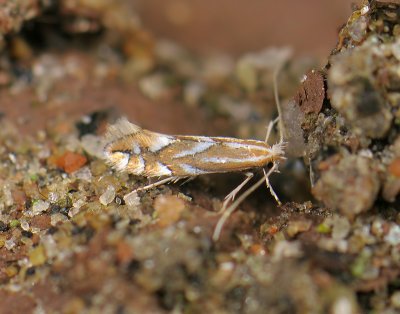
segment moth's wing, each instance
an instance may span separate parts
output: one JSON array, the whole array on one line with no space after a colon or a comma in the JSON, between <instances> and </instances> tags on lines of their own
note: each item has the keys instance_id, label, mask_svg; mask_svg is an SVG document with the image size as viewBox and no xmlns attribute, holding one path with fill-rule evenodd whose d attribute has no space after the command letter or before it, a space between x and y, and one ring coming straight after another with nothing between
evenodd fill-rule
<instances>
[{"instance_id":1,"label":"moth's wing","mask_svg":"<svg viewBox=\"0 0 400 314\"><path fill-rule=\"evenodd\" d=\"M119 119L118 119L116 123L108 126L105 136L105 141L108 142L112 142L118 139L128 135L133 134L140 133L142 129L138 126L130 122L124 117Z\"/></svg>"}]
</instances>

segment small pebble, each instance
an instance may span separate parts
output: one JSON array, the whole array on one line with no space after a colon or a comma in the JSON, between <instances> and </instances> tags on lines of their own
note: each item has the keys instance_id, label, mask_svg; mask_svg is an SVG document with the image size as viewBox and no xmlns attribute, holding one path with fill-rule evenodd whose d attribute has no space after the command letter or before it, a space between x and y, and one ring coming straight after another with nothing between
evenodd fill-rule
<instances>
[{"instance_id":1,"label":"small pebble","mask_svg":"<svg viewBox=\"0 0 400 314\"><path fill-rule=\"evenodd\" d=\"M10 160L13 164L16 164L17 160L15 154L11 153L9 153L8 156Z\"/></svg>"},{"instance_id":2,"label":"small pebble","mask_svg":"<svg viewBox=\"0 0 400 314\"><path fill-rule=\"evenodd\" d=\"M351 227L351 226L347 218L345 217L336 216L333 222L332 231L332 238L335 239L342 239L346 238L350 231Z\"/></svg>"},{"instance_id":3,"label":"small pebble","mask_svg":"<svg viewBox=\"0 0 400 314\"><path fill-rule=\"evenodd\" d=\"M138 208L138 207L140 204L140 199L137 193L136 192L132 192L127 194L123 197L126 205L131 208L134 209Z\"/></svg>"},{"instance_id":4,"label":"small pebble","mask_svg":"<svg viewBox=\"0 0 400 314\"><path fill-rule=\"evenodd\" d=\"M393 160L389 166L388 171L389 169L390 174L396 177L400 177L400 158L397 158Z\"/></svg>"},{"instance_id":5,"label":"small pebble","mask_svg":"<svg viewBox=\"0 0 400 314\"><path fill-rule=\"evenodd\" d=\"M104 145L101 145L101 138L92 134L87 134L81 137L81 145L84 150L90 155L95 157L102 158L103 156L103 149Z\"/></svg>"},{"instance_id":6,"label":"small pebble","mask_svg":"<svg viewBox=\"0 0 400 314\"><path fill-rule=\"evenodd\" d=\"M10 239L5 241L4 247L5 246L7 250L10 250L15 247L16 243L15 245L15 242L13 238Z\"/></svg>"},{"instance_id":7,"label":"small pebble","mask_svg":"<svg viewBox=\"0 0 400 314\"><path fill-rule=\"evenodd\" d=\"M110 185L108 185L105 192L100 196L99 200L101 204L106 206L107 205L111 203L115 198L116 193L115 190L114 186Z\"/></svg>"},{"instance_id":8,"label":"small pebble","mask_svg":"<svg viewBox=\"0 0 400 314\"><path fill-rule=\"evenodd\" d=\"M68 215L69 217L73 217L74 216L78 213L79 213L80 209L86 202L82 199L78 199L75 203L74 201L72 208L69 210Z\"/></svg>"},{"instance_id":9,"label":"small pebble","mask_svg":"<svg viewBox=\"0 0 400 314\"><path fill-rule=\"evenodd\" d=\"M49 202L54 203L58 201L59 197L59 195L55 192L49 192L48 196L47 198Z\"/></svg>"},{"instance_id":10,"label":"small pebble","mask_svg":"<svg viewBox=\"0 0 400 314\"><path fill-rule=\"evenodd\" d=\"M58 213L54 213L56 214L52 214L51 217L50 223L52 226L56 226L58 224L66 221L67 219L64 214Z\"/></svg>"},{"instance_id":11,"label":"small pebble","mask_svg":"<svg viewBox=\"0 0 400 314\"><path fill-rule=\"evenodd\" d=\"M116 257L119 263L125 264L129 263L132 259L134 254L133 251L132 247L126 242L125 241L121 241L119 242L118 242L116 250Z\"/></svg>"},{"instance_id":12,"label":"small pebble","mask_svg":"<svg viewBox=\"0 0 400 314\"><path fill-rule=\"evenodd\" d=\"M400 227L397 225L393 225L390 229L388 233L385 237L384 240L390 244L394 246L400 244Z\"/></svg>"},{"instance_id":13,"label":"small pebble","mask_svg":"<svg viewBox=\"0 0 400 314\"><path fill-rule=\"evenodd\" d=\"M28 231L29 229L29 223L26 221L21 221L21 227L24 231Z\"/></svg>"},{"instance_id":14,"label":"small pebble","mask_svg":"<svg viewBox=\"0 0 400 314\"><path fill-rule=\"evenodd\" d=\"M33 266L39 266L44 264L46 260L45 250L43 246L41 245L38 246L30 251L29 254L29 259L31 262Z\"/></svg>"},{"instance_id":15,"label":"small pebble","mask_svg":"<svg viewBox=\"0 0 400 314\"><path fill-rule=\"evenodd\" d=\"M32 207L32 211L34 215L37 215L45 211L49 208L50 204L48 202L40 200L38 200L34 202Z\"/></svg>"},{"instance_id":16,"label":"small pebble","mask_svg":"<svg viewBox=\"0 0 400 314\"><path fill-rule=\"evenodd\" d=\"M287 231L289 237L293 237L299 233L305 232L305 231L309 230L312 224L312 222L308 220L298 220L296 221L290 221L288 226Z\"/></svg>"},{"instance_id":17,"label":"small pebble","mask_svg":"<svg viewBox=\"0 0 400 314\"><path fill-rule=\"evenodd\" d=\"M9 228L7 224L2 221L0 221L0 232L4 232L8 230Z\"/></svg>"},{"instance_id":18,"label":"small pebble","mask_svg":"<svg viewBox=\"0 0 400 314\"><path fill-rule=\"evenodd\" d=\"M159 219L158 224L159 226L164 227L172 224L176 222L180 219L182 211L185 209L185 202L178 197L173 195L167 196L163 195L159 195L154 202L155 213Z\"/></svg>"},{"instance_id":19,"label":"small pebble","mask_svg":"<svg viewBox=\"0 0 400 314\"><path fill-rule=\"evenodd\" d=\"M347 297L340 297L339 299L335 300L332 310L331 314L351 314L355 313L355 310L353 302Z\"/></svg>"},{"instance_id":20,"label":"small pebble","mask_svg":"<svg viewBox=\"0 0 400 314\"><path fill-rule=\"evenodd\" d=\"M92 178L92 174L90 168L86 166L74 172L74 176L78 179L83 180L81 181L91 182Z\"/></svg>"},{"instance_id":21,"label":"small pebble","mask_svg":"<svg viewBox=\"0 0 400 314\"><path fill-rule=\"evenodd\" d=\"M252 254L257 255L263 256L266 255L266 251L263 245L259 244L255 244L251 245L249 250Z\"/></svg>"},{"instance_id":22,"label":"small pebble","mask_svg":"<svg viewBox=\"0 0 400 314\"><path fill-rule=\"evenodd\" d=\"M156 100L161 98L165 96L168 90L165 77L162 76L164 75L157 74L153 74L155 75L150 75L141 79L139 82L139 87L142 92L148 97L153 100Z\"/></svg>"},{"instance_id":23,"label":"small pebble","mask_svg":"<svg viewBox=\"0 0 400 314\"><path fill-rule=\"evenodd\" d=\"M361 16L349 26L349 34L353 40L357 42L361 42L365 37L368 24L368 18L364 16Z\"/></svg>"},{"instance_id":24,"label":"small pebble","mask_svg":"<svg viewBox=\"0 0 400 314\"><path fill-rule=\"evenodd\" d=\"M12 206L14 204L14 200L12 196L12 192L9 186L7 184L3 186L3 200L2 200L5 204L7 206Z\"/></svg>"},{"instance_id":25,"label":"small pebble","mask_svg":"<svg viewBox=\"0 0 400 314\"><path fill-rule=\"evenodd\" d=\"M395 43L393 44L392 45L392 52L395 58L399 60L400 62L400 39L397 39Z\"/></svg>"},{"instance_id":26,"label":"small pebble","mask_svg":"<svg viewBox=\"0 0 400 314\"><path fill-rule=\"evenodd\" d=\"M9 266L4 270L8 277L12 277L16 275L18 273L18 269L16 267L11 265L12 266Z\"/></svg>"},{"instance_id":27,"label":"small pebble","mask_svg":"<svg viewBox=\"0 0 400 314\"><path fill-rule=\"evenodd\" d=\"M371 232L374 236L381 237L384 233L384 228L383 221L381 219L377 218L372 222L371 228Z\"/></svg>"},{"instance_id":28,"label":"small pebble","mask_svg":"<svg viewBox=\"0 0 400 314\"><path fill-rule=\"evenodd\" d=\"M191 106L197 106L200 101L200 100L204 93L205 89L202 83L197 82L195 81L191 81L184 87L183 96L186 103Z\"/></svg>"},{"instance_id":29,"label":"small pebble","mask_svg":"<svg viewBox=\"0 0 400 314\"><path fill-rule=\"evenodd\" d=\"M218 268L216 270L212 277L212 283L218 285L222 285L228 281L231 277L235 269L235 265L233 262L229 261L225 261L221 263L220 263Z\"/></svg>"},{"instance_id":30,"label":"small pebble","mask_svg":"<svg viewBox=\"0 0 400 314\"><path fill-rule=\"evenodd\" d=\"M397 309L400 309L400 291L397 291L393 293L390 299L391 305Z\"/></svg>"},{"instance_id":31,"label":"small pebble","mask_svg":"<svg viewBox=\"0 0 400 314\"><path fill-rule=\"evenodd\" d=\"M283 240L284 241L277 242L277 243L274 248L273 253L273 260L275 261L279 261L283 259L295 257L294 258L300 257L302 254L301 248L299 242L291 242Z\"/></svg>"}]
</instances>

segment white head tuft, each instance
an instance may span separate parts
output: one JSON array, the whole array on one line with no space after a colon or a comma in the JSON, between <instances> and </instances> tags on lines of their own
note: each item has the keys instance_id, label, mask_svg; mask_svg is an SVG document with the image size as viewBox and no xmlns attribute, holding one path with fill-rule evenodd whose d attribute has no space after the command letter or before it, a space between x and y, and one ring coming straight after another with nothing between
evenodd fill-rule
<instances>
[{"instance_id":1,"label":"white head tuft","mask_svg":"<svg viewBox=\"0 0 400 314\"><path fill-rule=\"evenodd\" d=\"M281 142L273 145L272 144L271 150L270 150L274 160L279 159L286 159L285 156L285 150L287 142Z\"/></svg>"}]
</instances>

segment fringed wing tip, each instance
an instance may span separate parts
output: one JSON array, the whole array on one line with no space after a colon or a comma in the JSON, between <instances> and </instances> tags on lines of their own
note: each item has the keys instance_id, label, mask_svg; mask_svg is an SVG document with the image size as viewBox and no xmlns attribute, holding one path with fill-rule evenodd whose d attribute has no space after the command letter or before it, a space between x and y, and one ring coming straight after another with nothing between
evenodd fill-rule
<instances>
[{"instance_id":1,"label":"fringed wing tip","mask_svg":"<svg viewBox=\"0 0 400 314\"><path fill-rule=\"evenodd\" d=\"M138 126L129 122L126 117L122 117L117 120L116 123L109 125L105 134L105 139L106 143L112 141L130 134L137 133L137 132L142 129Z\"/></svg>"}]
</instances>

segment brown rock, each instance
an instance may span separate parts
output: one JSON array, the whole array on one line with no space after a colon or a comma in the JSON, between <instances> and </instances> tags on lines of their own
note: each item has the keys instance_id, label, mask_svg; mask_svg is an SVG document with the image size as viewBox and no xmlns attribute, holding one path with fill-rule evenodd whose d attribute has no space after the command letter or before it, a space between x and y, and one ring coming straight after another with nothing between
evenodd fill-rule
<instances>
[{"instance_id":1,"label":"brown rock","mask_svg":"<svg viewBox=\"0 0 400 314\"><path fill-rule=\"evenodd\" d=\"M326 94L325 91L324 77L322 73L318 71L312 70L306 74L306 79L302 83L295 96L294 97L295 102L297 103L303 113L318 113L321 111L324 99Z\"/></svg>"},{"instance_id":2,"label":"brown rock","mask_svg":"<svg viewBox=\"0 0 400 314\"><path fill-rule=\"evenodd\" d=\"M31 226L34 227L41 229L41 230L50 228L51 224L51 220L50 216L46 215L39 215L32 217L32 218L30 222Z\"/></svg>"},{"instance_id":3,"label":"brown rock","mask_svg":"<svg viewBox=\"0 0 400 314\"><path fill-rule=\"evenodd\" d=\"M177 222L180 218L182 212L185 208L185 202L181 199L176 196L171 195L167 196L161 195L155 199L154 204L155 212L159 218L158 225L161 227L165 227Z\"/></svg>"},{"instance_id":4,"label":"brown rock","mask_svg":"<svg viewBox=\"0 0 400 314\"><path fill-rule=\"evenodd\" d=\"M352 218L356 215L371 208L377 196L380 187L380 183L377 170L372 160L365 157L355 155L351 155L343 158L336 164L321 173L321 176L312 191L315 197L329 207L338 209L347 217Z\"/></svg>"}]
</instances>

